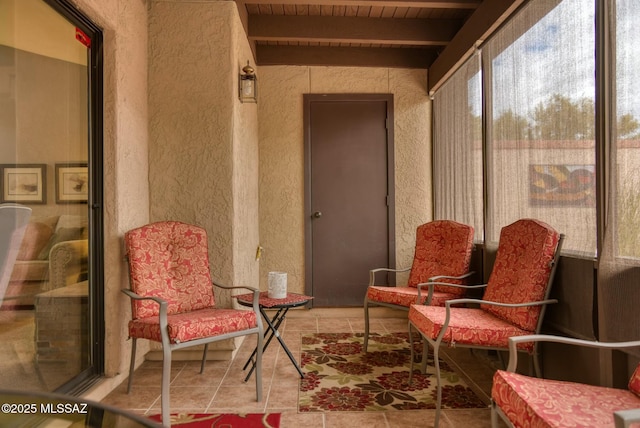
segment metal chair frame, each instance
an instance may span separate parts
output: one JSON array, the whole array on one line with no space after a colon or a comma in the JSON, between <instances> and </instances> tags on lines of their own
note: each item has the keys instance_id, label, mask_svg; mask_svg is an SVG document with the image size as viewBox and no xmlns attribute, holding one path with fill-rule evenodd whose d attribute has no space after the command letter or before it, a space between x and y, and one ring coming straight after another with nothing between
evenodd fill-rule
<instances>
[{"instance_id":1,"label":"metal chair frame","mask_svg":"<svg viewBox=\"0 0 640 428\"><path fill-rule=\"evenodd\" d=\"M436 340L426 337L409 319L408 324L411 354L411 363L409 380L411 384L414 367L414 350L412 329L415 328L420 334L424 340L421 368L422 373L426 372L428 348L430 344L433 349L433 355L437 385L437 397L434 427L438 427L440 417L442 401L442 391L439 358L439 350L449 325L451 306L457 306L469 304L485 304L506 307L519 307L542 306L535 330L536 334L540 332L547 304L557 303L557 299L548 299L560 255L561 250L565 235L560 233L553 260L551 262L551 268L543 300L534 302L526 302L515 304L510 304L484 300L467 298L450 300L445 302L446 314L445 320ZM510 348L495 347L479 345L448 343L451 347L460 347L476 349L482 349L506 351ZM532 355L536 376L541 377L541 372L537 344L534 344ZM489 284L480 284L482 285L462 286L468 289L475 288L485 288ZM430 291L438 282L428 283ZM452 285L447 283L443 285Z\"/></svg>"},{"instance_id":2,"label":"metal chair frame","mask_svg":"<svg viewBox=\"0 0 640 428\"><path fill-rule=\"evenodd\" d=\"M640 347L640 341L614 342L601 342L558 336L539 334L523 336L509 338L509 362L506 370L510 372L516 372L517 367L518 353L517 345L520 343L532 342L536 343L543 342L551 342L607 350L619 350ZM614 425L617 428L628 428L634 423L640 422L640 408L636 409L621 410L613 413ZM491 405L491 424L492 428L499 428L498 416L509 426L513 427L512 423L492 398Z\"/></svg>"}]
</instances>

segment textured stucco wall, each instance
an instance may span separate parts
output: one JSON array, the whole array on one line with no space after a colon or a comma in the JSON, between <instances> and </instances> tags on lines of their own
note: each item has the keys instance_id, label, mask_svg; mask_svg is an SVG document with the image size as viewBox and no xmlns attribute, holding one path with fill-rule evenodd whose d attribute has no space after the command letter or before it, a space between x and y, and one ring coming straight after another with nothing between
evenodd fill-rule
<instances>
[{"instance_id":1,"label":"textured stucco wall","mask_svg":"<svg viewBox=\"0 0 640 428\"><path fill-rule=\"evenodd\" d=\"M431 192L431 178L430 123L431 105L426 92L426 71L401 69L285 66L264 66L259 68L260 204L260 240L265 249L260 271L261 288L266 289L267 271L279 270L288 272L288 286L290 291L304 292L304 269L305 265L304 242L304 172L303 93L390 93L394 95L394 120L396 208L396 263L398 267L410 266L415 242L415 227L432 219ZM399 276L398 282L407 280Z\"/></svg>"},{"instance_id":2,"label":"textured stucco wall","mask_svg":"<svg viewBox=\"0 0 640 428\"><path fill-rule=\"evenodd\" d=\"M256 106L240 103L237 90L239 72L252 55L239 19L235 3L226 1L151 1L149 23L150 45L149 52L150 166L150 221L178 220L203 226L208 232L211 269L214 280L224 284L257 286L259 267L255 260L255 249L259 242L258 211L258 127ZM229 293L216 290L217 305L226 307L236 304ZM214 350L232 350L237 348L237 340L213 345ZM188 351L181 354L185 358L193 358ZM160 348L157 344L151 344L153 350Z\"/></svg>"},{"instance_id":3,"label":"textured stucco wall","mask_svg":"<svg viewBox=\"0 0 640 428\"><path fill-rule=\"evenodd\" d=\"M243 284L256 286L258 271L254 255L258 242L257 109L255 105L241 104L237 95L238 73L251 54L233 2L177 2L153 1L150 8L149 91L150 125L150 217L152 221L171 219L197 224L208 231L213 278L227 284ZM229 297L223 293L219 296L223 304L229 304Z\"/></svg>"}]
</instances>

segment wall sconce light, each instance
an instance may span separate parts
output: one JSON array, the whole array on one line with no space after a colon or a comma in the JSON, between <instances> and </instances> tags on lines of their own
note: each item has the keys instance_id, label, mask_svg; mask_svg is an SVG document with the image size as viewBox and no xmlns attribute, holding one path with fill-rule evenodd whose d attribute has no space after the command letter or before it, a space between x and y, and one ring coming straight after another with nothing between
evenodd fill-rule
<instances>
[{"instance_id":1,"label":"wall sconce light","mask_svg":"<svg viewBox=\"0 0 640 428\"><path fill-rule=\"evenodd\" d=\"M241 69L244 74L240 74L239 79L239 97L241 102L253 103L257 103L257 78L254 72L254 68L249 65L249 61L247 61L247 65Z\"/></svg>"}]
</instances>

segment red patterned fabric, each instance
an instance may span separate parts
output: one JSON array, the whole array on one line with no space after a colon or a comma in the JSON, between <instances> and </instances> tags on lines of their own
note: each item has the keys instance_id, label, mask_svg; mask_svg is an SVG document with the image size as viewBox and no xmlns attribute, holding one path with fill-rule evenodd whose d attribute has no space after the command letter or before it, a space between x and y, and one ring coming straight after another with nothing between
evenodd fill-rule
<instances>
[{"instance_id":1,"label":"red patterned fabric","mask_svg":"<svg viewBox=\"0 0 640 428\"><path fill-rule=\"evenodd\" d=\"M156 296L168 301L168 314L175 314L213 307L215 303L212 282L210 277L206 230L199 227L172 221L152 223L125 233L125 248L128 255L132 291L142 296ZM141 319L159 315L159 305L152 301L133 301L133 319Z\"/></svg>"},{"instance_id":2,"label":"red patterned fabric","mask_svg":"<svg viewBox=\"0 0 640 428\"><path fill-rule=\"evenodd\" d=\"M628 386L630 391L631 391L639 397L640 397L640 363L635 370L631 378Z\"/></svg>"},{"instance_id":3,"label":"red patterned fabric","mask_svg":"<svg viewBox=\"0 0 640 428\"><path fill-rule=\"evenodd\" d=\"M417 303L418 291L417 287L408 287L369 286L367 292L367 299L371 301L393 304L400 306L408 307L412 304L418 303L425 304L428 294L428 288L423 288L421 294L421 301ZM444 306L444 302L448 300L454 299L459 297L459 295L438 291L434 291L430 304L436 306Z\"/></svg>"},{"instance_id":4,"label":"red patterned fabric","mask_svg":"<svg viewBox=\"0 0 640 428\"><path fill-rule=\"evenodd\" d=\"M186 313L180 313L168 316L168 332L171 343L180 343L202 338L216 336L256 327L257 323L255 312L246 310L218 309L203 309ZM162 341L158 316L148 317L149 318L130 320L129 325L129 336L157 341Z\"/></svg>"},{"instance_id":5,"label":"red patterned fabric","mask_svg":"<svg viewBox=\"0 0 640 428\"><path fill-rule=\"evenodd\" d=\"M516 428L581 427L591 427L595 428L614 427L613 411L640 408L640 398L626 390L529 377L515 373L498 370L493 377L492 398Z\"/></svg>"},{"instance_id":6,"label":"red patterned fabric","mask_svg":"<svg viewBox=\"0 0 640 428\"><path fill-rule=\"evenodd\" d=\"M269 298L268 293L266 291L260 292L259 299L259 305L268 308L279 306L294 306L299 304L301 305L313 299L313 297L295 293L287 293L286 297L282 299ZM241 303L245 305L251 305L253 301L253 293L244 294L233 296Z\"/></svg>"},{"instance_id":7,"label":"red patterned fabric","mask_svg":"<svg viewBox=\"0 0 640 428\"><path fill-rule=\"evenodd\" d=\"M496 258L483 299L503 303L518 303L539 301L544 299L547 289L552 267L552 263L560 236L552 227L540 221L529 219L523 219L502 228ZM484 304L481 308L525 330L535 331L542 306L514 308L499 307Z\"/></svg>"},{"instance_id":8,"label":"red patterned fabric","mask_svg":"<svg viewBox=\"0 0 640 428\"><path fill-rule=\"evenodd\" d=\"M418 284L427 282L431 277L440 275L453 276L461 276L468 272L472 253L474 229L470 226L449 220L437 220L417 227L414 258L407 286L414 287ZM434 290L460 296L466 291L460 288L443 286L436 286ZM464 284L459 280L446 280L451 283Z\"/></svg>"},{"instance_id":9,"label":"red patterned fabric","mask_svg":"<svg viewBox=\"0 0 640 428\"><path fill-rule=\"evenodd\" d=\"M443 338L443 342L491 347L496 348L508 348L508 337L526 335L531 333L511 324L481 309L465 308L450 308L451 315L448 327ZM419 331L427 337L435 340L440 332L445 321L446 307L441 307L418 305L411 305L408 318ZM522 349L531 352L534 344L530 342L517 345Z\"/></svg>"},{"instance_id":10,"label":"red patterned fabric","mask_svg":"<svg viewBox=\"0 0 640 428\"><path fill-rule=\"evenodd\" d=\"M216 336L256 327L257 323L256 314L252 311L228 309L216 309L212 283L209 271L208 247L206 231L199 227L175 221L167 221L150 224L130 231L125 234L125 245L128 256L132 291L144 297L158 297L168 302L168 332L171 343L180 343L202 338ZM152 301L141 301L133 300L133 318L129 323L129 337L150 339L156 341L162 341L159 320L159 304Z\"/></svg>"}]
</instances>

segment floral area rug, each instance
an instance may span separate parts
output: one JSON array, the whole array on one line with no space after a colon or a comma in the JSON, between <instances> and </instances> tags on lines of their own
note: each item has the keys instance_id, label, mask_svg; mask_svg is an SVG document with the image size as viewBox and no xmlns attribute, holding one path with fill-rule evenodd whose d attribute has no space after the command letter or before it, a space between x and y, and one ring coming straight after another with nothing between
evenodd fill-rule
<instances>
[{"instance_id":1,"label":"floral area rug","mask_svg":"<svg viewBox=\"0 0 640 428\"><path fill-rule=\"evenodd\" d=\"M175 414L171 414L171 427L174 428L278 428L280 424L281 413L269 413L261 414L257 413L249 414L206 414L184 413L179 413ZM151 416L151 420L161 421L161 414Z\"/></svg>"},{"instance_id":2,"label":"floral area rug","mask_svg":"<svg viewBox=\"0 0 640 428\"><path fill-rule=\"evenodd\" d=\"M410 368L410 344L407 332L387 335L370 334L367 354L363 352L363 334L339 333L317 333L302 335L301 366L305 374L300 384L298 408L300 412L351 411L376 411L434 409L436 402L436 385L435 370L431 353L428 361L427 374L420 374L420 363L415 364L412 384L408 383ZM442 409L473 408L483 408L488 407L447 364L441 358L440 363L442 383ZM422 342L414 337L417 359L421 358Z\"/></svg>"}]
</instances>

